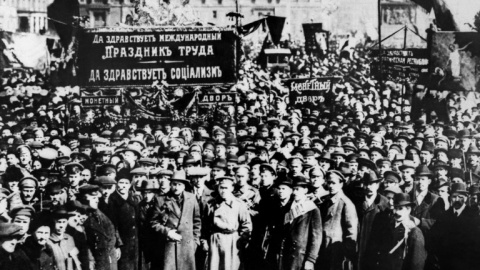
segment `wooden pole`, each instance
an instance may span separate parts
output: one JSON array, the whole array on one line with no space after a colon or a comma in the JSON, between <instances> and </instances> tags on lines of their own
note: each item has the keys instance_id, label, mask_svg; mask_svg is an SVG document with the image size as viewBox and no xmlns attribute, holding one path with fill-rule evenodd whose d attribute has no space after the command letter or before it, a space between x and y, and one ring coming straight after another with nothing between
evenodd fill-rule
<instances>
[{"instance_id":1,"label":"wooden pole","mask_svg":"<svg viewBox=\"0 0 480 270\"><path fill-rule=\"evenodd\" d=\"M382 46L382 33L381 29L382 23L381 2L383 0L378 0L378 23L379 43L378 41L379 49L379 67L380 75L379 73L380 85L380 94L381 108L381 112L384 110L383 105L384 107L383 87L384 89L383 78L383 73Z\"/></svg>"}]
</instances>

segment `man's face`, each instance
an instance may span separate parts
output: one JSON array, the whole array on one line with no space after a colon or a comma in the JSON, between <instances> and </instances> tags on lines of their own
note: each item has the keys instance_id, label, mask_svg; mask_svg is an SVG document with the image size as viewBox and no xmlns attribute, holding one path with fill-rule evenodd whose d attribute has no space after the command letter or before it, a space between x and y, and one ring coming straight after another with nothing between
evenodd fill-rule
<instances>
[{"instance_id":1,"label":"man's face","mask_svg":"<svg viewBox=\"0 0 480 270\"><path fill-rule=\"evenodd\" d=\"M217 167L214 167L211 172L211 175L213 179L217 179L217 178L225 176L226 173L225 170Z\"/></svg>"},{"instance_id":2,"label":"man's face","mask_svg":"<svg viewBox=\"0 0 480 270\"><path fill-rule=\"evenodd\" d=\"M394 196L395 194L391 192L387 192L385 195L386 199L387 197L389 208L393 210L394 206Z\"/></svg>"},{"instance_id":3,"label":"man's face","mask_svg":"<svg viewBox=\"0 0 480 270\"><path fill-rule=\"evenodd\" d=\"M176 196L178 196L182 194L185 189L185 184L181 182L177 181L172 181L171 183L171 187L170 191Z\"/></svg>"},{"instance_id":4,"label":"man's face","mask_svg":"<svg viewBox=\"0 0 480 270\"><path fill-rule=\"evenodd\" d=\"M237 185L241 186L245 186L248 182L249 178L249 173L247 169L245 168L239 168L236 172L235 176L237 181Z\"/></svg>"},{"instance_id":5,"label":"man's face","mask_svg":"<svg viewBox=\"0 0 480 270\"><path fill-rule=\"evenodd\" d=\"M69 174L68 176L69 182L72 187L77 187L82 178L81 177L81 173L79 172L74 174Z\"/></svg>"},{"instance_id":6,"label":"man's face","mask_svg":"<svg viewBox=\"0 0 480 270\"><path fill-rule=\"evenodd\" d=\"M46 226L42 226L38 228L37 229L33 235L35 241L41 246L45 246L47 242L50 237L50 227Z\"/></svg>"},{"instance_id":7,"label":"man's face","mask_svg":"<svg viewBox=\"0 0 480 270\"><path fill-rule=\"evenodd\" d=\"M215 153L217 157L225 157L226 151L226 149L224 145L219 144L217 145L216 145L215 149Z\"/></svg>"},{"instance_id":8,"label":"man's face","mask_svg":"<svg viewBox=\"0 0 480 270\"><path fill-rule=\"evenodd\" d=\"M366 196L369 197L376 195L379 188L379 182L372 182L374 183L370 183L364 184L364 191Z\"/></svg>"},{"instance_id":9,"label":"man's face","mask_svg":"<svg viewBox=\"0 0 480 270\"><path fill-rule=\"evenodd\" d=\"M454 193L451 195L451 199L453 208L458 210L459 209L466 203L467 198L465 195L458 193Z\"/></svg>"},{"instance_id":10,"label":"man's face","mask_svg":"<svg viewBox=\"0 0 480 270\"><path fill-rule=\"evenodd\" d=\"M219 194L222 199L227 199L231 198L234 187L233 188L233 183L230 181L222 181L218 186L218 190Z\"/></svg>"},{"instance_id":11,"label":"man's face","mask_svg":"<svg viewBox=\"0 0 480 270\"><path fill-rule=\"evenodd\" d=\"M8 253L12 253L14 252L19 239L15 237L7 237L9 238L0 239L0 246Z\"/></svg>"},{"instance_id":12,"label":"man's face","mask_svg":"<svg viewBox=\"0 0 480 270\"><path fill-rule=\"evenodd\" d=\"M306 197L307 192L308 194L308 188L299 186L293 188L293 192L294 200L297 202L304 200Z\"/></svg>"},{"instance_id":13,"label":"man's face","mask_svg":"<svg viewBox=\"0 0 480 270\"><path fill-rule=\"evenodd\" d=\"M7 158L7 165L9 166L18 164L19 162L18 158L14 155L16 154L8 154L6 158Z\"/></svg>"},{"instance_id":14,"label":"man's face","mask_svg":"<svg viewBox=\"0 0 480 270\"><path fill-rule=\"evenodd\" d=\"M420 159L422 164L429 164L432 158L432 154L430 152L426 151L421 151L420 155Z\"/></svg>"},{"instance_id":15,"label":"man's face","mask_svg":"<svg viewBox=\"0 0 480 270\"><path fill-rule=\"evenodd\" d=\"M54 228L55 233L58 235L63 235L65 233L68 223L68 219L66 218L62 218L58 219L55 219Z\"/></svg>"},{"instance_id":16,"label":"man's face","mask_svg":"<svg viewBox=\"0 0 480 270\"><path fill-rule=\"evenodd\" d=\"M413 180L414 173L414 169L412 168L405 168L400 172L402 173L402 177L405 182L409 184L413 183L414 179Z\"/></svg>"},{"instance_id":17,"label":"man's face","mask_svg":"<svg viewBox=\"0 0 480 270\"><path fill-rule=\"evenodd\" d=\"M68 220L68 225L73 228L74 228L80 225L81 218L81 214L78 212L74 212L74 215L70 216Z\"/></svg>"},{"instance_id":18,"label":"man's face","mask_svg":"<svg viewBox=\"0 0 480 270\"><path fill-rule=\"evenodd\" d=\"M25 202L29 202L33 199L35 192L35 188L29 187L25 187L20 190L21 192L22 198Z\"/></svg>"},{"instance_id":19,"label":"man's face","mask_svg":"<svg viewBox=\"0 0 480 270\"><path fill-rule=\"evenodd\" d=\"M406 206L398 206L394 207L394 217L397 222L400 222L408 220L410 216L411 208L412 207Z\"/></svg>"},{"instance_id":20,"label":"man's face","mask_svg":"<svg viewBox=\"0 0 480 270\"><path fill-rule=\"evenodd\" d=\"M22 228L22 234L26 234L28 231L30 224L31 220L29 217L23 216L17 216L13 218L13 223L21 226Z\"/></svg>"},{"instance_id":21,"label":"man's face","mask_svg":"<svg viewBox=\"0 0 480 270\"><path fill-rule=\"evenodd\" d=\"M419 191L427 191L429 186L431 182L431 179L429 177L425 176L417 176L416 179L418 182L418 187Z\"/></svg>"},{"instance_id":22,"label":"man's face","mask_svg":"<svg viewBox=\"0 0 480 270\"><path fill-rule=\"evenodd\" d=\"M331 175L327 180L326 185L327 183L327 189L331 195L334 195L341 191L343 187L343 184L339 178L340 177L334 176L336 175Z\"/></svg>"},{"instance_id":23,"label":"man's face","mask_svg":"<svg viewBox=\"0 0 480 270\"><path fill-rule=\"evenodd\" d=\"M270 170L264 169L260 174L262 182L262 185L268 187L272 185L274 181L275 177L274 176Z\"/></svg>"},{"instance_id":24,"label":"man's face","mask_svg":"<svg viewBox=\"0 0 480 270\"><path fill-rule=\"evenodd\" d=\"M84 196L86 196L86 200L91 208L96 209L98 209L99 200L99 196L97 195L92 195L88 194Z\"/></svg>"},{"instance_id":25,"label":"man's face","mask_svg":"<svg viewBox=\"0 0 480 270\"><path fill-rule=\"evenodd\" d=\"M293 191L292 188L286 185L280 185L278 188L278 194L279 198L281 201L285 201L289 200L291 196Z\"/></svg>"},{"instance_id":26,"label":"man's face","mask_svg":"<svg viewBox=\"0 0 480 270\"><path fill-rule=\"evenodd\" d=\"M127 195L131 187L131 184L129 180L127 179L122 179L117 182L117 191L122 195Z\"/></svg>"}]
</instances>

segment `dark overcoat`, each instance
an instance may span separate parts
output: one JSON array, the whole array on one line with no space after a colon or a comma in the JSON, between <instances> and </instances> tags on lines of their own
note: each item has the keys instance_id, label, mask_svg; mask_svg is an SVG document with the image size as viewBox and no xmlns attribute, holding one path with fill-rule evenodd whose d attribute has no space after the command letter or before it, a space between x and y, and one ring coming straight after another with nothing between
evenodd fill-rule
<instances>
[{"instance_id":1,"label":"dark overcoat","mask_svg":"<svg viewBox=\"0 0 480 270\"><path fill-rule=\"evenodd\" d=\"M307 260L313 263L316 262L322 241L322 235L323 231L322 226L322 221L320 211L315 205L314 209L294 219L291 223L286 225L285 230L285 238L282 261L282 269L287 270L302 270Z\"/></svg>"},{"instance_id":2,"label":"dark overcoat","mask_svg":"<svg viewBox=\"0 0 480 270\"><path fill-rule=\"evenodd\" d=\"M40 246L32 237L28 237L24 244L20 246L21 250L25 253L26 257L29 259L31 268L33 270L57 270L56 263L51 247L47 244L44 246Z\"/></svg>"},{"instance_id":3,"label":"dark overcoat","mask_svg":"<svg viewBox=\"0 0 480 270\"><path fill-rule=\"evenodd\" d=\"M432 250L438 259L441 269L449 269L453 270L460 269L478 269L478 265L476 265L477 257L479 256L478 251L478 225L479 225L478 218L474 210L467 206L458 217L454 212L452 207L440 217L431 229L431 236Z\"/></svg>"},{"instance_id":4,"label":"dark overcoat","mask_svg":"<svg viewBox=\"0 0 480 270\"><path fill-rule=\"evenodd\" d=\"M85 231L87 238L87 243L95 264L95 270L117 270L117 263L115 251L116 248L121 246L122 244L117 231L110 219L98 209L92 212L84 223Z\"/></svg>"},{"instance_id":5,"label":"dark overcoat","mask_svg":"<svg viewBox=\"0 0 480 270\"><path fill-rule=\"evenodd\" d=\"M377 214L384 211L388 208L388 201L383 195L377 194L377 195L374 201L371 206L365 206L364 201L357 201L355 204L358 216L360 228L358 238L358 261L359 269L365 269L361 267L363 263L362 261L367 247L367 242L369 241L373 223Z\"/></svg>"},{"instance_id":6,"label":"dark overcoat","mask_svg":"<svg viewBox=\"0 0 480 270\"><path fill-rule=\"evenodd\" d=\"M157 248L155 259L152 262L152 269L171 270L195 270L195 249L199 246L200 240L201 222L199 205L194 195L184 191L181 212L176 211L175 200L171 194L156 197L156 202L151 223L153 228L158 234L160 238ZM175 230L183 237L180 242L171 241L167 236L170 230Z\"/></svg>"},{"instance_id":7,"label":"dark overcoat","mask_svg":"<svg viewBox=\"0 0 480 270\"><path fill-rule=\"evenodd\" d=\"M120 249L121 251L121 256L118 262L118 270L134 270L138 269L139 254L138 231L139 220L138 211L139 198L131 194L128 195L127 200L123 199L116 191L109 197L109 203L110 215L121 239L123 244Z\"/></svg>"},{"instance_id":8,"label":"dark overcoat","mask_svg":"<svg viewBox=\"0 0 480 270\"><path fill-rule=\"evenodd\" d=\"M421 231L418 227L414 227L407 230L408 237L405 238L406 229L402 223L396 227L393 218L391 220L381 233L379 231L380 237L376 237L376 241L371 243L374 256L370 256L371 258L375 258L375 263L370 265L372 270L424 270L426 256L425 243L423 235Z\"/></svg>"}]
</instances>

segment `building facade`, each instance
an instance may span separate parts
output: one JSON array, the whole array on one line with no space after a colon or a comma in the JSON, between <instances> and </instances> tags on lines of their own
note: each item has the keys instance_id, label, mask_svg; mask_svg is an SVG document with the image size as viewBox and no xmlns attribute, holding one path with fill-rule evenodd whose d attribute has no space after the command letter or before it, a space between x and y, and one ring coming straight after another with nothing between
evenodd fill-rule
<instances>
[{"instance_id":1,"label":"building facade","mask_svg":"<svg viewBox=\"0 0 480 270\"><path fill-rule=\"evenodd\" d=\"M0 29L5 31L16 32L39 33L45 31L48 26L47 15L47 7L50 3L45 0L0 0Z\"/></svg>"},{"instance_id":2,"label":"building facade","mask_svg":"<svg viewBox=\"0 0 480 270\"><path fill-rule=\"evenodd\" d=\"M80 16L89 16L89 28L99 27L114 26L120 23L125 23L128 15L134 17L134 7L133 3L129 0L79 0L80 8Z\"/></svg>"}]
</instances>

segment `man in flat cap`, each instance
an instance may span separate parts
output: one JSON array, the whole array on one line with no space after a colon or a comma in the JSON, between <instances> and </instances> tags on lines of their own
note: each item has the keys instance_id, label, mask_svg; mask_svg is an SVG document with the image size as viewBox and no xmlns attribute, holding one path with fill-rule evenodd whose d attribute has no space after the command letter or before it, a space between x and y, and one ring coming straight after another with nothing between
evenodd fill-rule
<instances>
[{"instance_id":1,"label":"man in flat cap","mask_svg":"<svg viewBox=\"0 0 480 270\"><path fill-rule=\"evenodd\" d=\"M249 167L246 165L240 165L234 169L235 177L236 181L234 193L234 196L246 203L248 209L251 215L254 216L258 214L258 207L261 198L259 190L248 184L249 180Z\"/></svg>"},{"instance_id":2,"label":"man in flat cap","mask_svg":"<svg viewBox=\"0 0 480 270\"><path fill-rule=\"evenodd\" d=\"M31 176L26 176L21 179L18 184L20 192L20 196L24 205L28 205L33 206L38 200L38 198L35 198L35 194L38 187L38 181L35 177Z\"/></svg>"},{"instance_id":3,"label":"man in flat cap","mask_svg":"<svg viewBox=\"0 0 480 270\"><path fill-rule=\"evenodd\" d=\"M14 208L10 211L10 215L12 219L12 223L19 225L22 229L22 233L24 237L18 242L21 244L23 244L28 236L29 227L33 218L34 218L35 212L34 208L31 206L26 205L22 205Z\"/></svg>"},{"instance_id":4,"label":"man in flat cap","mask_svg":"<svg viewBox=\"0 0 480 270\"><path fill-rule=\"evenodd\" d=\"M155 258L152 262L152 269L175 270L180 269L191 270L195 270L195 251L200 245L201 221L199 205L194 195L184 190L191 187L190 181L186 177L185 171L174 171L171 181L171 188L168 194L163 196L156 196L156 202L151 221L151 225L154 230L161 240L158 244Z\"/></svg>"},{"instance_id":5,"label":"man in flat cap","mask_svg":"<svg viewBox=\"0 0 480 270\"><path fill-rule=\"evenodd\" d=\"M425 263L427 254L425 248L425 244L424 237L421 231L412 220L410 216L413 204L408 194L404 193L398 193L394 195L394 207L393 214L385 222L382 226L375 226L375 231L372 232L372 237L369 241L365 258L365 269L381 270L399 269L423 270Z\"/></svg>"},{"instance_id":6,"label":"man in flat cap","mask_svg":"<svg viewBox=\"0 0 480 270\"><path fill-rule=\"evenodd\" d=\"M208 208L202 232L202 243L208 243L209 251L209 270L220 270L224 269L239 270L245 262L243 256L249 243L252 226L250 215L245 204L233 195L234 185L235 181L233 177L222 177L217 180L217 197L209 201Z\"/></svg>"},{"instance_id":7,"label":"man in flat cap","mask_svg":"<svg viewBox=\"0 0 480 270\"><path fill-rule=\"evenodd\" d=\"M136 270L138 267L139 256L138 235L138 205L140 201L140 197L134 194L131 190L132 184L130 178L118 176L116 187L116 191L112 193L108 200L108 208L110 213L106 215L110 218L119 234L123 244L120 248L121 252L121 257L118 262L118 270Z\"/></svg>"},{"instance_id":8,"label":"man in flat cap","mask_svg":"<svg viewBox=\"0 0 480 270\"><path fill-rule=\"evenodd\" d=\"M9 223L0 223L0 269L19 270L34 270L30 265L29 259L24 252L17 248L17 244L24 234L22 229L20 225Z\"/></svg>"},{"instance_id":9,"label":"man in flat cap","mask_svg":"<svg viewBox=\"0 0 480 270\"><path fill-rule=\"evenodd\" d=\"M54 270L58 269L56 264L51 245L48 244L51 233L51 218L49 213L45 212L37 216L35 220L30 227L32 234L21 247L21 249L29 259L30 264L33 269L37 269Z\"/></svg>"},{"instance_id":10,"label":"man in flat cap","mask_svg":"<svg viewBox=\"0 0 480 270\"><path fill-rule=\"evenodd\" d=\"M121 255L120 246L122 245L121 240L111 220L102 212L98 208L100 195L98 186L88 184L79 188L79 201L84 204L89 206L92 210L84 224L87 237L87 244L92 255L90 265L85 268L100 270L118 270L117 262Z\"/></svg>"},{"instance_id":11,"label":"man in flat cap","mask_svg":"<svg viewBox=\"0 0 480 270\"><path fill-rule=\"evenodd\" d=\"M320 210L322 214L323 228L323 239L318 260L317 259L316 269L345 269L346 266L354 263L356 252L358 229L358 219L355 206L352 202L344 193L342 189L345 182L345 178L341 172L335 170L327 171L326 178L326 184L330 197L320 205Z\"/></svg>"}]
</instances>

